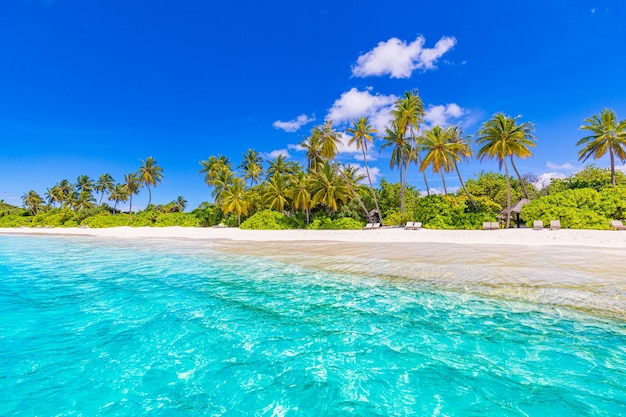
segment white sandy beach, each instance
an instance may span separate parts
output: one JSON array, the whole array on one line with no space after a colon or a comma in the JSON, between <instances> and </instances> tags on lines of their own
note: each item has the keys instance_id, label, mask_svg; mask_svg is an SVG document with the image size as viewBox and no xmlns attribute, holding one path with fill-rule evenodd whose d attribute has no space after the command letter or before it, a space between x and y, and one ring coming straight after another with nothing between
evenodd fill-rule
<instances>
[{"instance_id":1,"label":"white sandy beach","mask_svg":"<svg viewBox=\"0 0 626 417\"><path fill-rule=\"evenodd\" d=\"M198 239L244 241L265 241L269 242L294 241L321 241L383 243L451 243L469 245L510 245L533 246L566 246L608 248L626 248L626 231L600 230L576 230L572 229L550 230L514 229L486 230L434 230L430 229L408 230L401 228L384 228L373 230L294 230L272 231L244 230L231 228L135 227L119 227L102 229L68 228L0 228L0 234L73 235L78 235L138 239L136 238Z\"/></svg>"}]
</instances>

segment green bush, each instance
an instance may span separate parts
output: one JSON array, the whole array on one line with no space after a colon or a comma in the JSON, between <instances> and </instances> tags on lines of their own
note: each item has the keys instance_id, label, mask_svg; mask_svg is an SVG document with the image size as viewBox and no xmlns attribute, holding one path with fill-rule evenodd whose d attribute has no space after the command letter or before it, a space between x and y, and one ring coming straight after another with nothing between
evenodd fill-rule
<instances>
[{"instance_id":1,"label":"green bush","mask_svg":"<svg viewBox=\"0 0 626 417\"><path fill-rule=\"evenodd\" d=\"M311 222L307 229L322 230L353 230L362 229L365 225L365 223L348 217L333 220L327 217L318 217Z\"/></svg>"},{"instance_id":2,"label":"green bush","mask_svg":"<svg viewBox=\"0 0 626 417\"><path fill-rule=\"evenodd\" d=\"M162 227L174 226L189 227L196 227L200 225L199 219L194 215L190 213L176 212L169 213L163 213L159 214L154 223L153 226Z\"/></svg>"},{"instance_id":3,"label":"green bush","mask_svg":"<svg viewBox=\"0 0 626 417\"><path fill-rule=\"evenodd\" d=\"M468 201L466 197L459 197L439 195L430 195L432 196L423 197L417 202L413 215L414 220L422 222L423 227L437 229L481 229L483 221L496 221L496 215L492 212L481 212L477 213L471 210L467 203ZM498 207L493 203L488 203L479 197L476 202L479 206L494 207Z\"/></svg>"},{"instance_id":4,"label":"green bush","mask_svg":"<svg viewBox=\"0 0 626 417\"><path fill-rule=\"evenodd\" d=\"M8 228L15 227L22 227L24 226L29 227L33 226L32 221L32 217L29 216L25 216L21 214L11 214L0 217L0 227Z\"/></svg>"},{"instance_id":5,"label":"green bush","mask_svg":"<svg viewBox=\"0 0 626 417\"><path fill-rule=\"evenodd\" d=\"M81 226L87 226L91 228L104 228L113 227L130 226L133 220L133 216L128 214L123 214L113 215L106 213L102 213L95 216L89 217L85 219L81 222Z\"/></svg>"},{"instance_id":6,"label":"green bush","mask_svg":"<svg viewBox=\"0 0 626 417\"><path fill-rule=\"evenodd\" d=\"M295 220L285 215L285 214L270 210L264 210L256 213L240 224L240 228L250 230L284 230L296 228Z\"/></svg>"}]
</instances>

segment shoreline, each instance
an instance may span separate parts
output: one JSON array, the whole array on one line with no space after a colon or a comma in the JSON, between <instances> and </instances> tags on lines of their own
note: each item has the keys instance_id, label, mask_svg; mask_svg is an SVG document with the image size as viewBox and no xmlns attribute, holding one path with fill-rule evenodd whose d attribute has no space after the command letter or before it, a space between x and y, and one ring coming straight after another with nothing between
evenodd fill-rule
<instances>
[{"instance_id":1,"label":"shoreline","mask_svg":"<svg viewBox=\"0 0 626 417\"><path fill-rule=\"evenodd\" d=\"M505 245L538 247L543 246L588 247L614 249L626 248L626 231L565 229L557 230L510 229L488 230L439 230L431 229L405 230L401 228L384 228L373 230L243 230L236 228L139 227L125 227L95 229L85 228L0 228L0 235L49 235L111 237L125 239L144 239L224 240L261 242L310 242L314 241L368 243L450 243L468 245Z\"/></svg>"}]
</instances>

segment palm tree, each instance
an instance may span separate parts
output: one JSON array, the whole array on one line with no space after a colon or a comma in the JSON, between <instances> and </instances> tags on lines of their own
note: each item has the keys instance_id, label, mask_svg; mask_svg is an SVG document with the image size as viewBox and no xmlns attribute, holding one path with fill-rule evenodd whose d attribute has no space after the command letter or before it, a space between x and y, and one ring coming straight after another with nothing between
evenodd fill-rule
<instances>
[{"instance_id":1,"label":"palm tree","mask_svg":"<svg viewBox=\"0 0 626 417\"><path fill-rule=\"evenodd\" d=\"M288 182L286 176L281 174L274 174L267 183L267 187L263 195L264 204L268 204L270 210L274 210L283 213L285 206L288 202L287 198L288 194Z\"/></svg>"},{"instance_id":2,"label":"palm tree","mask_svg":"<svg viewBox=\"0 0 626 417\"><path fill-rule=\"evenodd\" d=\"M309 171L314 170L322 161L320 140L318 135L313 134L305 140L300 146L306 150L307 163L307 167Z\"/></svg>"},{"instance_id":3,"label":"palm tree","mask_svg":"<svg viewBox=\"0 0 626 417\"><path fill-rule=\"evenodd\" d=\"M151 156L144 160L138 171L138 178L139 182L144 184L147 188L149 192L149 200L147 206L150 206L151 200L151 194L150 185L156 187L157 182L161 182L163 177L163 169L157 165L157 161Z\"/></svg>"},{"instance_id":4,"label":"palm tree","mask_svg":"<svg viewBox=\"0 0 626 417\"><path fill-rule=\"evenodd\" d=\"M269 178L273 177L275 175L288 175L293 173L293 165L286 161L285 155L280 154L274 159L269 161L269 164L267 170L266 177Z\"/></svg>"},{"instance_id":5,"label":"palm tree","mask_svg":"<svg viewBox=\"0 0 626 417\"><path fill-rule=\"evenodd\" d=\"M250 184L249 187L251 187L253 183L257 183L260 179L263 172L262 164L263 160L256 151L252 149L248 149L247 153L244 154L242 163L237 167L242 170L244 174L244 180L250 180Z\"/></svg>"},{"instance_id":6,"label":"palm tree","mask_svg":"<svg viewBox=\"0 0 626 417\"><path fill-rule=\"evenodd\" d=\"M178 196L177 201L176 199L175 204L179 212L183 212L187 205L187 200L182 196Z\"/></svg>"},{"instance_id":7,"label":"palm tree","mask_svg":"<svg viewBox=\"0 0 626 417\"><path fill-rule=\"evenodd\" d=\"M293 208L297 210L304 210L306 213L306 223L309 224L310 216L310 209L312 206L312 201L311 194L309 191L310 179L306 173L301 170L290 178L289 184L289 188L287 191L287 196L291 199Z\"/></svg>"},{"instance_id":8,"label":"palm tree","mask_svg":"<svg viewBox=\"0 0 626 417\"><path fill-rule=\"evenodd\" d=\"M86 175L81 175L77 178L77 182L75 186L75 187L78 193L86 192L91 193L94 189L94 183L92 179L88 176Z\"/></svg>"},{"instance_id":9,"label":"palm tree","mask_svg":"<svg viewBox=\"0 0 626 417\"><path fill-rule=\"evenodd\" d=\"M373 135L378 132L377 130L370 125L368 119L365 117L361 117L354 122L352 127L346 130L353 137L349 140L348 145L356 144L356 148L362 150L363 159L370 188L371 193L374 200L378 216L383 226L382 214L379 206L377 197L373 185L366 157L367 152L368 142L373 144Z\"/></svg>"},{"instance_id":10,"label":"palm tree","mask_svg":"<svg viewBox=\"0 0 626 417\"><path fill-rule=\"evenodd\" d=\"M315 170L311 178L311 193L313 205L320 204L324 205L333 211L337 211L339 201L345 204L348 200L349 190L345 182L340 178L336 164L330 164L327 160Z\"/></svg>"},{"instance_id":11,"label":"palm tree","mask_svg":"<svg viewBox=\"0 0 626 417\"><path fill-rule=\"evenodd\" d=\"M615 187L615 156L623 163L626 159L626 120L619 121L614 111L606 108L598 114L584 120L585 124L578 129L588 131L592 134L581 139L577 142L577 146L584 146L579 152L579 160L584 162L592 155L596 160L605 155L608 151L610 159L611 179L611 184Z\"/></svg>"},{"instance_id":12,"label":"palm tree","mask_svg":"<svg viewBox=\"0 0 626 417\"><path fill-rule=\"evenodd\" d=\"M398 131L397 123L392 122L390 127L385 128L386 132L383 138L384 143L380 146L381 150L392 146L392 151L390 159L390 168L398 167L400 179L400 212L404 214L404 179L407 177L403 175L403 173L405 166L406 156L410 150L409 145L402 134Z\"/></svg>"},{"instance_id":13,"label":"palm tree","mask_svg":"<svg viewBox=\"0 0 626 417\"><path fill-rule=\"evenodd\" d=\"M487 158L494 158L498 160L500 166L504 165L507 188L507 207L511 207L511 191L510 178L506 159L514 155L518 157L526 157L532 155L528 147L535 147L534 138L531 132L534 130L533 124L529 122L518 124L517 121L520 116L512 117L507 116L502 113L497 113L489 120L484 123L479 131L475 142L481 146L477 153L480 160ZM510 211L507 211L507 216L506 227L510 227Z\"/></svg>"},{"instance_id":14,"label":"palm tree","mask_svg":"<svg viewBox=\"0 0 626 417\"><path fill-rule=\"evenodd\" d=\"M125 175L125 183L123 186L123 192L128 196L130 202L129 211L130 214L132 211L132 196L139 193L139 190L141 185L138 178L136 173L130 173Z\"/></svg>"},{"instance_id":15,"label":"palm tree","mask_svg":"<svg viewBox=\"0 0 626 417\"><path fill-rule=\"evenodd\" d=\"M62 208L70 205L70 196L75 192L74 186L66 179L62 179L56 186L57 188L55 196L60 203Z\"/></svg>"},{"instance_id":16,"label":"palm tree","mask_svg":"<svg viewBox=\"0 0 626 417\"><path fill-rule=\"evenodd\" d=\"M102 205L102 200L105 193L110 193L115 185L113 177L110 174L106 173L100 176L95 184L95 190L101 194L98 205Z\"/></svg>"},{"instance_id":17,"label":"palm tree","mask_svg":"<svg viewBox=\"0 0 626 417\"><path fill-rule=\"evenodd\" d=\"M424 148L427 153L420 165L419 169L423 172L426 168L430 166L434 173L440 173L444 190L444 194L448 195L445 179L443 173L453 171L456 159L456 154L453 149L455 145L449 139L449 131L444 129L440 126L435 126L430 129L424 131L421 138L421 142Z\"/></svg>"},{"instance_id":18,"label":"palm tree","mask_svg":"<svg viewBox=\"0 0 626 417\"><path fill-rule=\"evenodd\" d=\"M202 168L200 171L200 174L204 174L204 179L206 184L213 187L213 180L217 177L219 172L226 168L232 170L230 161L228 157L221 155L217 156L210 156L208 160L199 161Z\"/></svg>"},{"instance_id":19,"label":"palm tree","mask_svg":"<svg viewBox=\"0 0 626 417\"><path fill-rule=\"evenodd\" d=\"M91 193L85 190L81 191L82 192L77 192L76 207L77 210L84 210L89 209L95 207L95 199Z\"/></svg>"},{"instance_id":20,"label":"palm tree","mask_svg":"<svg viewBox=\"0 0 626 417\"><path fill-rule=\"evenodd\" d=\"M114 201L113 214L115 214L117 205L120 202L126 202L129 198L129 194L127 193L123 184L116 184L109 193L108 198L109 201Z\"/></svg>"},{"instance_id":21,"label":"palm tree","mask_svg":"<svg viewBox=\"0 0 626 417\"><path fill-rule=\"evenodd\" d=\"M477 205L466 188L461 176L458 166L458 162L462 160L467 162L473 154L473 151L470 145L470 136L465 136L462 129L457 126L450 126L448 129L449 140L455 144L453 151L456 155L456 158L454 162L454 166L461 185L475 211L480 211Z\"/></svg>"},{"instance_id":22,"label":"palm tree","mask_svg":"<svg viewBox=\"0 0 626 417\"><path fill-rule=\"evenodd\" d=\"M238 225L241 225L241 215L247 215L250 204L248 200L248 194L245 183L241 178L235 177L233 183L222 192L222 201L221 205L222 211L226 214L233 212L237 213L238 221Z\"/></svg>"},{"instance_id":23,"label":"palm tree","mask_svg":"<svg viewBox=\"0 0 626 417\"><path fill-rule=\"evenodd\" d=\"M30 190L30 191L22 196L22 200L24 205L28 208L32 215L36 215L43 207L43 200L41 196L36 192L34 190Z\"/></svg>"},{"instance_id":24,"label":"palm tree","mask_svg":"<svg viewBox=\"0 0 626 417\"><path fill-rule=\"evenodd\" d=\"M397 100L392 111L398 134L403 138L408 135L410 137L409 148L414 150L415 154L410 156L415 156L419 166L420 162L419 147L416 141L416 133L419 129L419 123L423 122L424 113L424 106L417 89L414 89L412 92L406 91L404 97ZM403 154L401 160L403 160L405 165L404 171L406 177L406 172L409 164L412 158L408 158L407 155ZM427 195L430 195L429 187L425 173L423 173L423 177L426 188ZM402 182L401 185L402 201L404 198L404 190ZM404 183L407 183L405 178Z\"/></svg>"},{"instance_id":25,"label":"palm tree","mask_svg":"<svg viewBox=\"0 0 626 417\"><path fill-rule=\"evenodd\" d=\"M328 160L333 160L338 152L338 148L341 143L340 134L334 129L332 120L328 120L322 125L316 126L313 130L313 135L319 143L320 156Z\"/></svg>"}]
</instances>

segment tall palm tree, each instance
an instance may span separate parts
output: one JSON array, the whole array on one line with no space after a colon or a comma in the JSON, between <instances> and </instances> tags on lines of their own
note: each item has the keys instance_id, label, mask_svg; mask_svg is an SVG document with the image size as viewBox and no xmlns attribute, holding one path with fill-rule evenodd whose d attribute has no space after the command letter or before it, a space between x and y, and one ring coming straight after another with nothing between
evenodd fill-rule
<instances>
[{"instance_id":1,"label":"tall palm tree","mask_svg":"<svg viewBox=\"0 0 626 417\"><path fill-rule=\"evenodd\" d=\"M364 213L364 215L368 222L373 222L368 210L363 202L359 193L362 187L358 186L358 182L363 180L364 176L357 174L357 168L352 166L347 166L335 163L337 171L343 180L350 191L351 195L353 195L362 209ZM379 214L378 219L383 222Z\"/></svg>"},{"instance_id":2,"label":"tall palm tree","mask_svg":"<svg viewBox=\"0 0 626 417\"><path fill-rule=\"evenodd\" d=\"M328 160L333 160L335 157L339 150L339 145L341 144L340 133L334 129L332 120L328 120L322 125L316 126L313 130L313 135L319 143L320 152L320 156Z\"/></svg>"},{"instance_id":3,"label":"tall palm tree","mask_svg":"<svg viewBox=\"0 0 626 417\"><path fill-rule=\"evenodd\" d=\"M409 145L402 134L398 131L397 123L392 122L390 127L385 127L385 135L383 138L383 143L380 148L381 150L386 148L391 147L392 151L390 159L390 168L398 167L400 180L400 212L404 214L404 179L406 178L403 174L405 166L406 155L409 150Z\"/></svg>"},{"instance_id":4,"label":"tall palm tree","mask_svg":"<svg viewBox=\"0 0 626 417\"><path fill-rule=\"evenodd\" d=\"M407 140L410 145L409 149L413 149L416 153L410 156L415 156L418 164L421 164L421 158L419 153L420 149L416 140L416 133L419 129L419 124L423 122L423 118L425 114L423 103L416 88L412 91L406 91L404 97L397 100L392 111L393 122L395 122L398 133L402 138L408 136ZM408 158L404 153L401 158L404 162L405 166L405 176L410 162L412 158ZM423 173L423 177L427 193L430 196L429 185L425 173Z\"/></svg>"},{"instance_id":5,"label":"tall palm tree","mask_svg":"<svg viewBox=\"0 0 626 417\"><path fill-rule=\"evenodd\" d=\"M237 213L238 221L239 226L241 223L241 215L247 215L250 204L248 200L248 192L245 183L241 178L235 177L233 183L223 191L221 205L222 211L226 214L233 212Z\"/></svg>"},{"instance_id":6,"label":"tall palm tree","mask_svg":"<svg viewBox=\"0 0 626 417\"><path fill-rule=\"evenodd\" d=\"M76 209L79 210L84 210L89 209L95 207L95 199L91 193L85 190L81 191L82 192L77 192Z\"/></svg>"},{"instance_id":7,"label":"tall palm tree","mask_svg":"<svg viewBox=\"0 0 626 417\"><path fill-rule=\"evenodd\" d=\"M109 201L114 201L113 214L115 214L117 206L119 202L126 202L129 198L129 194L127 193L123 184L116 184L109 193L108 198Z\"/></svg>"},{"instance_id":8,"label":"tall palm tree","mask_svg":"<svg viewBox=\"0 0 626 417\"><path fill-rule=\"evenodd\" d=\"M161 182L163 177L163 169L157 165L157 161L151 156L144 160L138 171L138 178L139 182L146 186L149 192L149 200L147 206L150 206L151 202L151 194L150 185L156 187L157 182Z\"/></svg>"},{"instance_id":9,"label":"tall palm tree","mask_svg":"<svg viewBox=\"0 0 626 417\"><path fill-rule=\"evenodd\" d=\"M367 152L368 142L373 144L373 135L379 132L378 130L372 127L366 117L361 117L354 122L352 127L345 131L352 135L351 139L349 140L348 145L356 144L357 150L361 150L371 193L374 200L379 219L384 226L380 209L367 162Z\"/></svg>"},{"instance_id":10,"label":"tall palm tree","mask_svg":"<svg viewBox=\"0 0 626 417\"><path fill-rule=\"evenodd\" d=\"M244 174L244 180L250 180L250 184L249 187L251 187L253 183L257 183L260 179L263 172L262 164L263 160L256 151L252 149L248 149L247 153L243 154L243 160L238 167Z\"/></svg>"},{"instance_id":11,"label":"tall palm tree","mask_svg":"<svg viewBox=\"0 0 626 417\"><path fill-rule=\"evenodd\" d=\"M288 203L287 197L288 195L288 184L287 177L282 174L275 174L269 180L263 196L264 203L268 205L270 210L274 210L282 213Z\"/></svg>"},{"instance_id":12,"label":"tall palm tree","mask_svg":"<svg viewBox=\"0 0 626 417\"><path fill-rule=\"evenodd\" d=\"M26 206L32 215L36 215L44 206L44 202L42 198L38 193L33 190L31 190L22 196L22 200L25 207Z\"/></svg>"},{"instance_id":13,"label":"tall palm tree","mask_svg":"<svg viewBox=\"0 0 626 417\"><path fill-rule=\"evenodd\" d=\"M100 193L101 193L98 205L102 205L102 200L105 193L110 193L115 185L113 177L107 173L103 173L98 179L95 184L95 190Z\"/></svg>"},{"instance_id":14,"label":"tall palm tree","mask_svg":"<svg viewBox=\"0 0 626 417\"><path fill-rule=\"evenodd\" d=\"M306 214L306 223L309 224L310 216L310 210L312 206L312 202L311 193L309 192L310 178L304 171L300 171L290 177L289 188L287 191L287 196L291 199L293 208L297 210L304 210Z\"/></svg>"},{"instance_id":15,"label":"tall palm tree","mask_svg":"<svg viewBox=\"0 0 626 417\"><path fill-rule=\"evenodd\" d=\"M125 182L123 186L123 190L126 195L128 195L129 200L130 204L129 209L129 213L133 212L132 211L132 196L138 194L141 185L138 178L136 173L130 173L125 175Z\"/></svg>"},{"instance_id":16,"label":"tall palm tree","mask_svg":"<svg viewBox=\"0 0 626 417\"><path fill-rule=\"evenodd\" d=\"M305 149L306 153L307 161L307 167L309 171L314 170L322 161L321 150L321 146L319 136L315 134L315 129L312 135L307 138L300 146Z\"/></svg>"},{"instance_id":17,"label":"tall palm tree","mask_svg":"<svg viewBox=\"0 0 626 417\"><path fill-rule=\"evenodd\" d=\"M596 160L605 155L608 151L610 159L611 179L611 184L615 187L615 156L623 163L626 159L626 120L619 121L614 111L606 108L598 115L594 115L584 120L585 123L578 129L587 131L591 134L577 141L577 146L584 146L579 152L579 160L584 162L592 155Z\"/></svg>"},{"instance_id":18,"label":"tall palm tree","mask_svg":"<svg viewBox=\"0 0 626 417\"><path fill-rule=\"evenodd\" d=\"M62 179L56 186L57 190L56 198L59 203L60 201L61 207L65 207L69 205L70 196L74 193L75 189L73 185L66 179Z\"/></svg>"},{"instance_id":19,"label":"tall palm tree","mask_svg":"<svg viewBox=\"0 0 626 417\"><path fill-rule=\"evenodd\" d=\"M280 153L275 159L268 161L268 166L266 174L266 177L269 178L273 177L275 175L287 175L292 174L293 165L286 161L286 157Z\"/></svg>"},{"instance_id":20,"label":"tall palm tree","mask_svg":"<svg viewBox=\"0 0 626 417\"><path fill-rule=\"evenodd\" d=\"M507 162L507 158L512 156L525 157L533 155L528 148L535 146L534 137L531 132L534 130L533 124L529 122L518 124L517 120L520 116L513 117L507 116L502 113L497 113L489 120L484 123L479 131L475 142L481 147L476 154L480 160L487 158L494 158L498 160L500 166L504 166L507 188L507 207L511 207L511 190L510 179ZM510 227L510 211L507 211L506 227Z\"/></svg>"},{"instance_id":21,"label":"tall palm tree","mask_svg":"<svg viewBox=\"0 0 626 417\"><path fill-rule=\"evenodd\" d=\"M458 126L450 126L448 129L449 140L455 144L453 151L456 155L456 158L454 162L454 166L461 185L470 202L476 211L479 211L479 209L466 187L460 173L458 166L458 162L462 160L467 162L473 153L470 143L471 136L465 136L463 130Z\"/></svg>"},{"instance_id":22,"label":"tall palm tree","mask_svg":"<svg viewBox=\"0 0 626 417\"><path fill-rule=\"evenodd\" d=\"M314 205L320 204L324 205L333 211L337 211L339 201L345 204L348 200L349 190L345 182L340 178L336 164L332 164L327 161L317 167L311 178L311 191L312 201Z\"/></svg>"}]
</instances>

